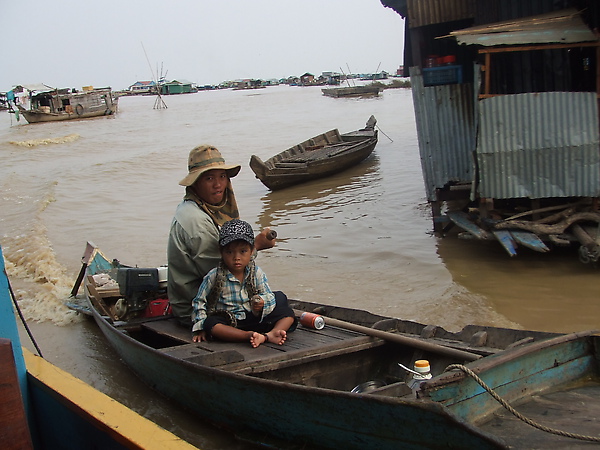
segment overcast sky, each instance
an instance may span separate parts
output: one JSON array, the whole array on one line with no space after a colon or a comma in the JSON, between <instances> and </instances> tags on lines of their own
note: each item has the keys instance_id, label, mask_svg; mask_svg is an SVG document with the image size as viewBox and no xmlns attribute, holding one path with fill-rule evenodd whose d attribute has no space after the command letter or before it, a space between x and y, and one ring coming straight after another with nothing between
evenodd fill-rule
<instances>
[{"instance_id":1,"label":"overcast sky","mask_svg":"<svg viewBox=\"0 0 600 450\"><path fill-rule=\"evenodd\" d=\"M16 84L42 83L55 87L110 86L116 89L124 89L138 80L151 80L161 73L168 79L182 79L203 85L244 78L281 78L308 72L318 75L325 71L368 73L384 70L393 73L402 64L404 23L400 16L377 0L174 0L170 1L96 0L0 0L3 36L0 46L3 61L0 73L0 91L6 91Z\"/></svg>"}]
</instances>

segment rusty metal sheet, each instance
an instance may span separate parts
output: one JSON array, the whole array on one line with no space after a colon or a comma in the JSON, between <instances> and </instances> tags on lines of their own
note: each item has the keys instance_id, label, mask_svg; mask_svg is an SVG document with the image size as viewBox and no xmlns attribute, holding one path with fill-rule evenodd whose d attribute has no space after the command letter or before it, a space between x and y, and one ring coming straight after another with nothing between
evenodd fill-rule
<instances>
[{"instance_id":1,"label":"rusty metal sheet","mask_svg":"<svg viewBox=\"0 0 600 450\"><path fill-rule=\"evenodd\" d=\"M593 41L598 41L597 37L583 21L577 9L569 9L528 17L500 22L453 31L449 34L456 38L459 44L491 46L504 45L535 44L550 43L573 43Z\"/></svg>"},{"instance_id":2,"label":"rusty metal sheet","mask_svg":"<svg viewBox=\"0 0 600 450\"><path fill-rule=\"evenodd\" d=\"M469 83L425 87L420 67L411 67L411 82L422 168L428 201L437 201L435 190L446 186L449 182L462 183L471 183L475 177L473 155L476 145L476 120L474 109L473 85Z\"/></svg>"},{"instance_id":3,"label":"rusty metal sheet","mask_svg":"<svg viewBox=\"0 0 600 450\"><path fill-rule=\"evenodd\" d=\"M595 92L545 92L498 96L479 101L479 116L480 130L477 147L480 182L478 188L479 196L498 199L515 198L538 198L584 196L597 197L600 193L600 142L598 126L598 106Z\"/></svg>"},{"instance_id":4,"label":"rusty metal sheet","mask_svg":"<svg viewBox=\"0 0 600 450\"><path fill-rule=\"evenodd\" d=\"M411 28L434 24L474 18L475 14L475 0L408 0L408 23Z\"/></svg>"}]
</instances>

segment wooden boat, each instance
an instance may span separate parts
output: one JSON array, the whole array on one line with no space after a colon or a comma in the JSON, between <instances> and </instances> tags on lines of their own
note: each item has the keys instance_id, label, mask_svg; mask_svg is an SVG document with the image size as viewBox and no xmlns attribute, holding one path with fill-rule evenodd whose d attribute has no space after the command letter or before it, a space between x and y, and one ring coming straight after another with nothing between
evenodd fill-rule
<instances>
[{"instance_id":1,"label":"wooden boat","mask_svg":"<svg viewBox=\"0 0 600 450\"><path fill-rule=\"evenodd\" d=\"M52 122L112 115L116 114L118 107L118 96L114 95L111 88L94 88L76 92L70 89L53 89L32 91L28 109L20 104L16 105L19 113L23 115L29 123Z\"/></svg>"},{"instance_id":2,"label":"wooden boat","mask_svg":"<svg viewBox=\"0 0 600 450\"><path fill-rule=\"evenodd\" d=\"M190 331L178 326L165 307L167 294L157 268L147 269L127 267L103 255L93 244L88 244L83 260L88 274L83 277L89 306L70 306L92 315L105 336L123 360L146 382L199 417L252 440L279 448L410 449L452 448L469 449L529 448L532 441L537 448L562 447L567 440L571 448L588 443L540 431L515 419L504 420L498 412L503 408L465 371L471 371L505 400L523 409L546 427L564 426L569 432L598 434L600 413L599 336L591 332L560 334L470 325L459 332L449 332L441 328L372 314L361 310L296 301L289 301L298 314L312 310L324 316L326 325L321 330L299 326L282 346L265 343L254 349L247 343L204 342L192 343ZM429 360L432 377L413 392L410 386L412 374L402 367L412 368L416 360Z\"/></svg>"},{"instance_id":3,"label":"wooden boat","mask_svg":"<svg viewBox=\"0 0 600 450\"><path fill-rule=\"evenodd\" d=\"M350 86L346 87L326 88L321 89L324 95L337 98L342 97L350 97L371 96L375 96L379 95L382 90L382 87L375 85L363 85L361 86Z\"/></svg>"},{"instance_id":4,"label":"wooden boat","mask_svg":"<svg viewBox=\"0 0 600 450\"><path fill-rule=\"evenodd\" d=\"M336 129L326 132L298 144L270 158L263 162L257 155L251 155L250 166L259 180L271 190L277 190L311 180L328 176L340 172L361 162L371 154L377 143L378 135L375 129L376 119L371 115L364 129L342 134Z\"/></svg>"},{"instance_id":5,"label":"wooden boat","mask_svg":"<svg viewBox=\"0 0 600 450\"><path fill-rule=\"evenodd\" d=\"M157 449L190 450L194 447L145 418L42 358L21 347L18 327L15 318L14 306L10 298L8 280L4 267L4 259L0 248L0 396L0 435L3 441L3 448L18 449L53 449L78 450L86 448L109 449Z\"/></svg>"}]
</instances>

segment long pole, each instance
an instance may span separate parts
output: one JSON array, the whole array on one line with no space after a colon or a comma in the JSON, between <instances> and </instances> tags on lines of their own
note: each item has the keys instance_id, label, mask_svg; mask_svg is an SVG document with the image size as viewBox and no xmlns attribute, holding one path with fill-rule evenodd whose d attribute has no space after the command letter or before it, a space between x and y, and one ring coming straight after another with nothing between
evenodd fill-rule
<instances>
[{"instance_id":1,"label":"long pole","mask_svg":"<svg viewBox=\"0 0 600 450\"><path fill-rule=\"evenodd\" d=\"M392 342L417 348L423 350L458 358L458 359L468 361L473 361L481 358L481 355L461 350L435 343L427 341L423 339L415 338L363 326L331 318L324 316L325 324L358 332Z\"/></svg>"},{"instance_id":2,"label":"long pole","mask_svg":"<svg viewBox=\"0 0 600 450\"><path fill-rule=\"evenodd\" d=\"M154 109L165 107L163 108L167 108L167 106L163 99L162 99L160 91L160 87L151 65L144 46L142 41L142 43L141 44L148 64L157 90L157 95L158 97L156 102L155 103Z\"/></svg>"}]
</instances>

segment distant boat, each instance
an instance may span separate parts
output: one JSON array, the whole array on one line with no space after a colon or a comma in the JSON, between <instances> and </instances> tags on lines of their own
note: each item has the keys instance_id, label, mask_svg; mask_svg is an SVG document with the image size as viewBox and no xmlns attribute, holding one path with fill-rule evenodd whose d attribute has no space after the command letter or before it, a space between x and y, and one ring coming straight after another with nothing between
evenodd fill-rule
<instances>
[{"instance_id":1,"label":"distant boat","mask_svg":"<svg viewBox=\"0 0 600 450\"><path fill-rule=\"evenodd\" d=\"M17 104L18 112L23 115L29 123L51 122L96 117L116 114L118 106L118 96L113 93L111 88L85 88L81 91L76 91L68 88L58 89L46 87L48 89L36 90L31 90L29 107L25 107L21 104Z\"/></svg>"},{"instance_id":2,"label":"distant boat","mask_svg":"<svg viewBox=\"0 0 600 450\"><path fill-rule=\"evenodd\" d=\"M361 162L371 154L377 144L378 138L377 130L375 130L376 120L372 115L363 129L343 134L336 129L327 132L314 137L292 147L274 156L263 162L257 155L251 155L250 166L259 180L271 190L275 190L334 174L342 171Z\"/></svg>"},{"instance_id":3,"label":"distant boat","mask_svg":"<svg viewBox=\"0 0 600 450\"><path fill-rule=\"evenodd\" d=\"M383 89L382 87L374 85L365 85L363 86L340 87L336 88L325 88L321 89L324 95L337 98L340 97L368 96L377 96Z\"/></svg>"}]
</instances>

